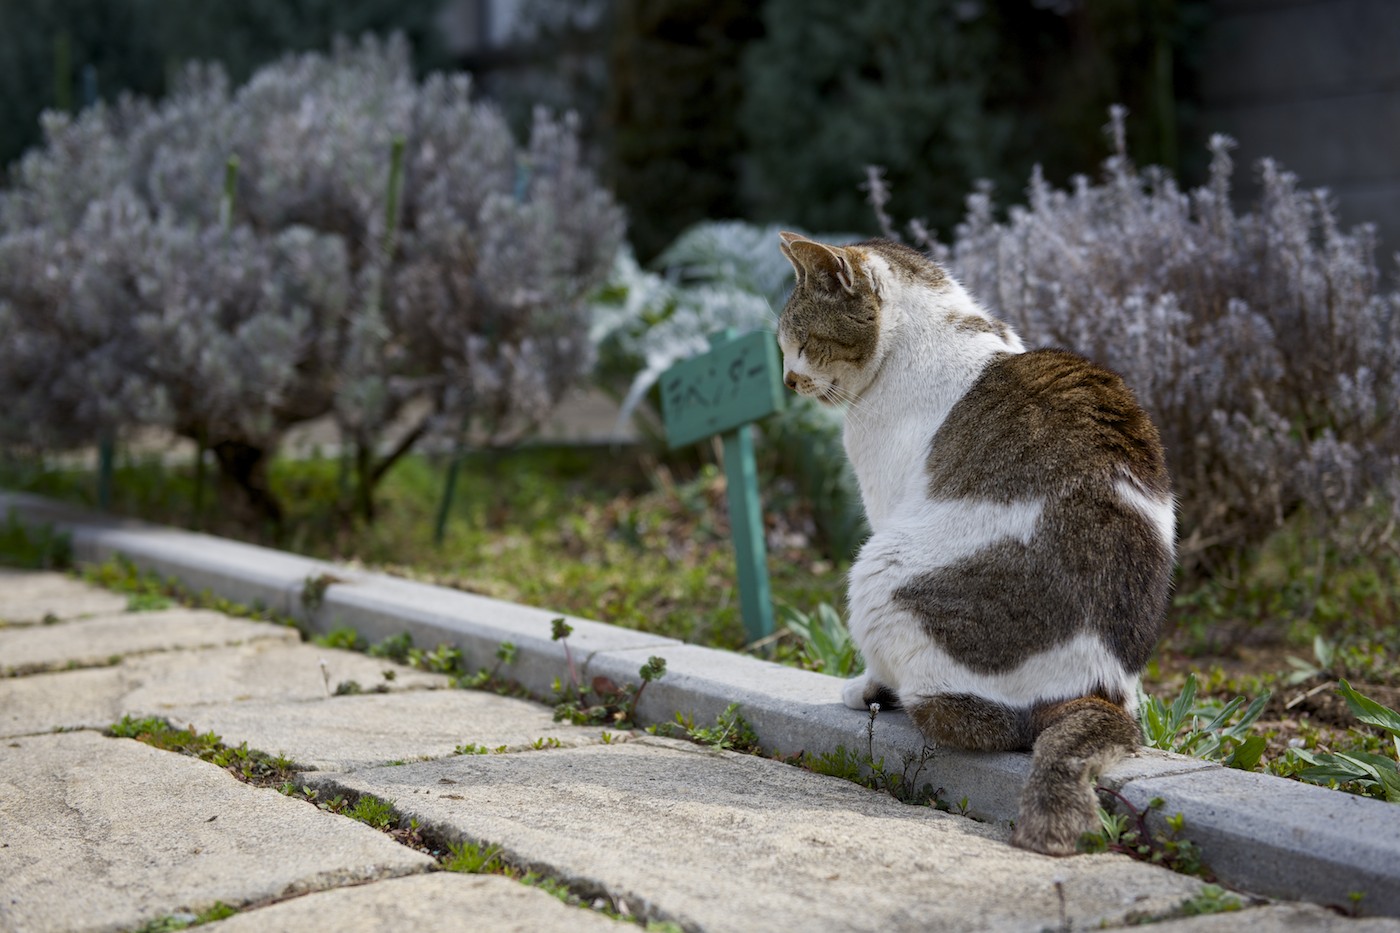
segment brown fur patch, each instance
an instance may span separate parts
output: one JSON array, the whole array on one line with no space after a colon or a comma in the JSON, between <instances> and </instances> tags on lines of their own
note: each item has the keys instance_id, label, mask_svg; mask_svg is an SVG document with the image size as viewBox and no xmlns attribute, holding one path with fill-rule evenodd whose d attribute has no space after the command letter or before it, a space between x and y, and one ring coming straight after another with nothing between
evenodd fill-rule
<instances>
[{"instance_id":1,"label":"brown fur patch","mask_svg":"<svg viewBox=\"0 0 1400 933\"><path fill-rule=\"evenodd\" d=\"M947 318L948 322L955 330L967 333L988 333L996 336L1003 340L1008 340L1010 333L1009 328L1002 322L971 314L964 314L950 313Z\"/></svg>"},{"instance_id":2,"label":"brown fur patch","mask_svg":"<svg viewBox=\"0 0 1400 933\"><path fill-rule=\"evenodd\" d=\"M1158 432L1120 376L1066 350L1044 349L1018 354L1008 354L988 364L969 391L956 403L932 440L927 462L930 495L935 498L972 498L1006 502L1033 497L1081 483L1086 477L1111 478L1116 469L1125 468L1149 491L1165 496L1171 488Z\"/></svg>"},{"instance_id":3,"label":"brown fur patch","mask_svg":"<svg viewBox=\"0 0 1400 933\"><path fill-rule=\"evenodd\" d=\"M909 715L926 739L932 744L977 751L1010 751L1030 748L1033 736L1031 716L1028 710L1015 708L969 694L938 694L919 698L907 707Z\"/></svg>"},{"instance_id":4,"label":"brown fur patch","mask_svg":"<svg viewBox=\"0 0 1400 933\"><path fill-rule=\"evenodd\" d=\"M1172 556L1154 523L1120 497L1114 486L1126 468L1152 491L1165 495L1170 486L1156 430L1117 376L1065 351L1036 351L997 358L955 406L931 442L927 465L930 498L998 501L1044 500L1036 535L1026 544L1013 540L998 542L956 563L917 576L894 594L896 601L921 621L927 633L958 661L983 674L1012 670L1030 655L1062 644L1084 630L1098 636L1128 671L1141 671L1158 639L1169 599Z\"/></svg>"},{"instance_id":5,"label":"brown fur patch","mask_svg":"<svg viewBox=\"0 0 1400 933\"><path fill-rule=\"evenodd\" d=\"M1159 637L1170 594L1172 559L1153 525L1109 489L1085 488L1045 506L1036 535L1027 545L1014 540L1000 542L955 563L917 576L894 593L895 601L921 621L927 633L963 665L982 673L1009 672L1031 655L1064 643L1085 630L1098 636L1129 672L1143 669Z\"/></svg>"},{"instance_id":6,"label":"brown fur patch","mask_svg":"<svg viewBox=\"0 0 1400 933\"><path fill-rule=\"evenodd\" d=\"M894 274L907 284L918 284L933 289L941 288L948 283L947 275L939 264L924 254L906 245L882 238L875 238L854 245L876 253L887 262Z\"/></svg>"}]
</instances>

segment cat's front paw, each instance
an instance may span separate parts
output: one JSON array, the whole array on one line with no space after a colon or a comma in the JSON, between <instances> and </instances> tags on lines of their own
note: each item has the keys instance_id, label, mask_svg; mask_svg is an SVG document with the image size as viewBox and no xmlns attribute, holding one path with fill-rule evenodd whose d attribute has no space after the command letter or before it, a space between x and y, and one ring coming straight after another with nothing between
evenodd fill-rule
<instances>
[{"instance_id":1,"label":"cat's front paw","mask_svg":"<svg viewBox=\"0 0 1400 933\"><path fill-rule=\"evenodd\" d=\"M843 686L842 695L843 703L849 708L863 711L868 709L868 704L863 700L869 680L868 675L862 674L847 681Z\"/></svg>"},{"instance_id":2,"label":"cat's front paw","mask_svg":"<svg viewBox=\"0 0 1400 933\"><path fill-rule=\"evenodd\" d=\"M901 704L897 693L890 687L871 678L867 672L846 682L843 688L842 697L844 704L850 708L865 711L874 703L878 703L883 710L891 710L900 708Z\"/></svg>"}]
</instances>

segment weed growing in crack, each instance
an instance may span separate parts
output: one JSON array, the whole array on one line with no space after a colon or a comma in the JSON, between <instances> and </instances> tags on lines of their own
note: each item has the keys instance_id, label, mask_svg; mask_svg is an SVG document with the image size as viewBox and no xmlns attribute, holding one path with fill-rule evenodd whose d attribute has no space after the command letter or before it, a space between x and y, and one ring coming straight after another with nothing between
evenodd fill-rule
<instances>
[{"instance_id":1,"label":"weed growing in crack","mask_svg":"<svg viewBox=\"0 0 1400 933\"><path fill-rule=\"evenodd\" d=\"M1194 875L1208 881L1214 881L1214 876L1203 862L1199 846L1180 836L1185 824L1183 814L1164 817L1166 831L1152 832L1147 823L1148 815L1164 806L1163 798L1153 798L1145 810L1139 810L1117 791L1100 786L1098 791L1115 799L1127 812L1117 813L1101 807L1099 813L1101 827L1099 831L1084 834L1079 843L1080 852L1118 852L1139 860L1160 865L1182 874Z\"/></svg>"},{"instance_id":2,"label":"weed growing in crack","mask_svg":"<svg viewBox=\"0 0 1400 933\"><path fill-rule=\"evenodd\" d=\"M312 640L317 646L364 652L367 647L367 643L352 626L334 627L330 632L316 636Z\"/></svg>"},{"instance_id":3,"label":"weed growing in crack","mask_svg":"<svg viewBox=\"0 0 1400 933\"><path fill-rule=\"evenodd\" d=\"M155 717L136 719L126 716L105 731L108 736L120 738L131 738L157 748L198 758L223 768L239 780L261 786L271 786L288 781L296 770L295 764L284 756L274 756L248 748L245 742L236 747L226 745L212 732L200 733L192 726L186 729L176 729L165 720Z\"/></svg>"},{"instance_id":4,"label":"weed growing in crack","mask_svg":"<svg viewBox=\"0 0 1400 933\"><path fill-rule=\"evenodd\" d=\"M323 573L317 576L306 576L300 596L300 601L308 614L313 614L323 605L327 589L333 584L347 582L340 578L328 573Z\"/></svg>"},{"instance_id":5,"label":"weed growing in crack","mask_svg":"<svg viewBox=\"0 0 1400 933\"><path fill-rule=\"evenodd\" d=\"M903 754L898 772L886 765L884 757L876 758L873 751L874 728L880 709L879 703L871 703L865 730L866 749L863 754L848 750L844 745L838 745L834 751L815 756L805 753L795 756L790 762L820 774L837 777L883 792L906 804L921 806L927 805L950 813L953 809L942 797L944 791L927 783L920 784L920 778L934 756L935 748L926 744L917 753L909 752ZM968 805L966 796L960 804L960 815L967 815Z\"/></svg>"},{"instance_id":6,"label":"weed growing in crack","mask_svg":"<svg viewBox=\"0 0 1400 933\"><path fill-rule=\"evenodd\" d=\"M442 861L441 866L446 871L470 874L479 874L498 873L504 870L504 863L500 861L501 850L499 846L493 846L467 841L450 844L448 854Z\"/></svg>"},{"instance_id":7,"label":"weed growing in crack","mask_svg":"<svg viewBox=\"0 0 1400 933\"><path fill-rule=\"evenodd\" d=\"M563 644L570 681L566 684L556 677L552 686L556 698L554 719L578 725L616 725L626 728L633 727L637 707L646 685L665 676L666 662L662 657L652 656L639 669L640 684L619 685L610 678L603 676L594 677L586 689L581 683L577 667L567 640L573 630L563 617L552 620L552 639Z\"/></svg>"},{"instance_id":8,"label":"weed growing in crack","mask_svg":"<svg viewBox=\"0 0 1400 933\"><path fill-rule=\"evenodd\" d=\"M136 930L135 933L168 933L202 925L234 916L239 910L220 901L216 901L213 905L200 912L184 912L167 915L151 921Z\"/></svg>"},{"instance_id":9,"label":"weed growing in crack","mask_svg":"<svg viewBox=\"0 0 1400 933\"><path fill-rule=\"evenodd\" d=\"M714 727L701 727L696 725L692 716L676 712L674 722L659 724L649 727L647 731L655 735L682 738L723 750L732 750L744 753L756 754L762 751L756 734L750 725L739 712L739 703L731 703L717 717Z\"/></svg>"},{"instance_id":10,"label":"weed growing in crack","mask_svg":"<svg viewBox=\"0 0 1400 933\"><path fill-rule=\"evenodd\" d=\"M497 679L502 666L508 666L514 664L517 656L517 647L511 642L503 642L497 648L495 655L495 664L489 669L483 668L471 675L459 677L458 686L468 689L490 689L494 688L501 693L501 688L511 686Z\"/></svg>"},{"instance_id":11,"label":"weed growing in crack","mask_svg":"<svg viewBox=\"0 0 1400 933\"><path fill-rule=\"evenodd\" d=\"M491 751L485 746L473 743L467 744L460 744L455 747L454 752L455 755L483 755L487 754Z\"/></svg>"},{"instance_id":12,"label":"weed growing in crack","mask_svg":"<svg viewBox=\"0 0 1400 933\"><path fill-rule=\"evenodd\" d=\"M120 554L100 564L85 566L79 576L83 581L129 596L129 609L133 606L157 605L161 599L190 608L209 609L229 616L273 623L297 629L306 635L295 619L272 613L259 603L243 604L216 596L206 589L197 593L186 588L175 578L161 578L158 574L142 572L133 561Z\"/></svg>"},{"instance_id":13,"label":"weed growing in crack","mask_svg":"<svg viewBox=\"0 0 1400 933\"><path fill-rule=\"evenodd\" d=\"M354 804L345 811L344 815L377 829L384 831L390 828L395 820L395 811L389 802L370 794L363 794L356 799Z\"/></svg>"}]
</instances>

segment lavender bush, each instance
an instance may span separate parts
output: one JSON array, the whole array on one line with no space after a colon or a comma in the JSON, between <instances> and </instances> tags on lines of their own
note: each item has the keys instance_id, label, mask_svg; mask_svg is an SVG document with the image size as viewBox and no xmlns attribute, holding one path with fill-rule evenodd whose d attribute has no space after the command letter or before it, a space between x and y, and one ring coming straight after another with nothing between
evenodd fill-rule
<instances>
[{"instance_id":1,"label":"lavender bush","mask_svg":"<svg viewBox=\"0 0 1400 933\"><path fill-rule=\"evenodd\" d=\"M1180 558L1185 568L1209 570L1218 558L1260 541L1300 509L1319 524L1323 537L1366 548L1388 541L1400 507L1400 293L1383 288L1370 227L1341 231L1326 191L1305 191L1294 176L1267 159L1260 164L1260 200L1247 212L1231 207L1231 140L1214 137L1209 183L1184 192L1164 170L1137 170L1125 156L1124 112L1115 108L1111 127L1116 148L1099 183L1076 177L1068 190L1054 190L1037 173L1030 181L1027 205L1011 208L1005 221L996 221L988 192L976 193L951 248L933 247L974 294L1018 328L1031 344L1063 344L1121 371L1148 407L1162 430L1179 498ZM877 187L873 199L882 206L887 195Z\"/></svg>"},{"instance_id":2,"label":"lavender bush","mask_svg":"<svg viewBox=\"0 0 1400 933\"><path fill-rule=\"evenodd\" d=\"M160 104L131 101L91 108L78 117L46 116L46 145L25 155L0 201L0 392L12 402L0 416L0 440L46 447L90 443L97 435L143 425L164 425L214 451L223 472L270 519L280 511L266 486L266 461L289 426L332 413L355 450L362 511L370 512L372 486L394 460L431 432L460 430L469 419L491 437L509 437L540 418L591 365L585 297L608 271L622 235L622 214L581 163L575 122L538 113L529 142L518 146L498 113L473 99L465 75L414 81L405 42L366 40L357 47L342 43L332 55L296 55L260 71L235 92L217 68L191 67L176 91ZM414 413L393 444L385 433Z\"/></svg>"}]
</instances>

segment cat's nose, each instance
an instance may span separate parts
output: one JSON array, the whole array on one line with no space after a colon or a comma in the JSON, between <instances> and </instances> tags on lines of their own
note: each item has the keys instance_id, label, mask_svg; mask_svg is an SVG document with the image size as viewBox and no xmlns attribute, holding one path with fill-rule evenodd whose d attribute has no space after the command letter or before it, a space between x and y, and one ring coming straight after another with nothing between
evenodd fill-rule
<instances>
[{"instance_id":1,"label":"cat's nose","mask_svg":"<svg viewBox=\"0 0 1400 933\"><path fill-rule=\"evenodd\" d=\"M792 390L796 390L797 386L797 375L790 371L786 375L784 381L787 387Z\"/></svg>"}]
</instances>

